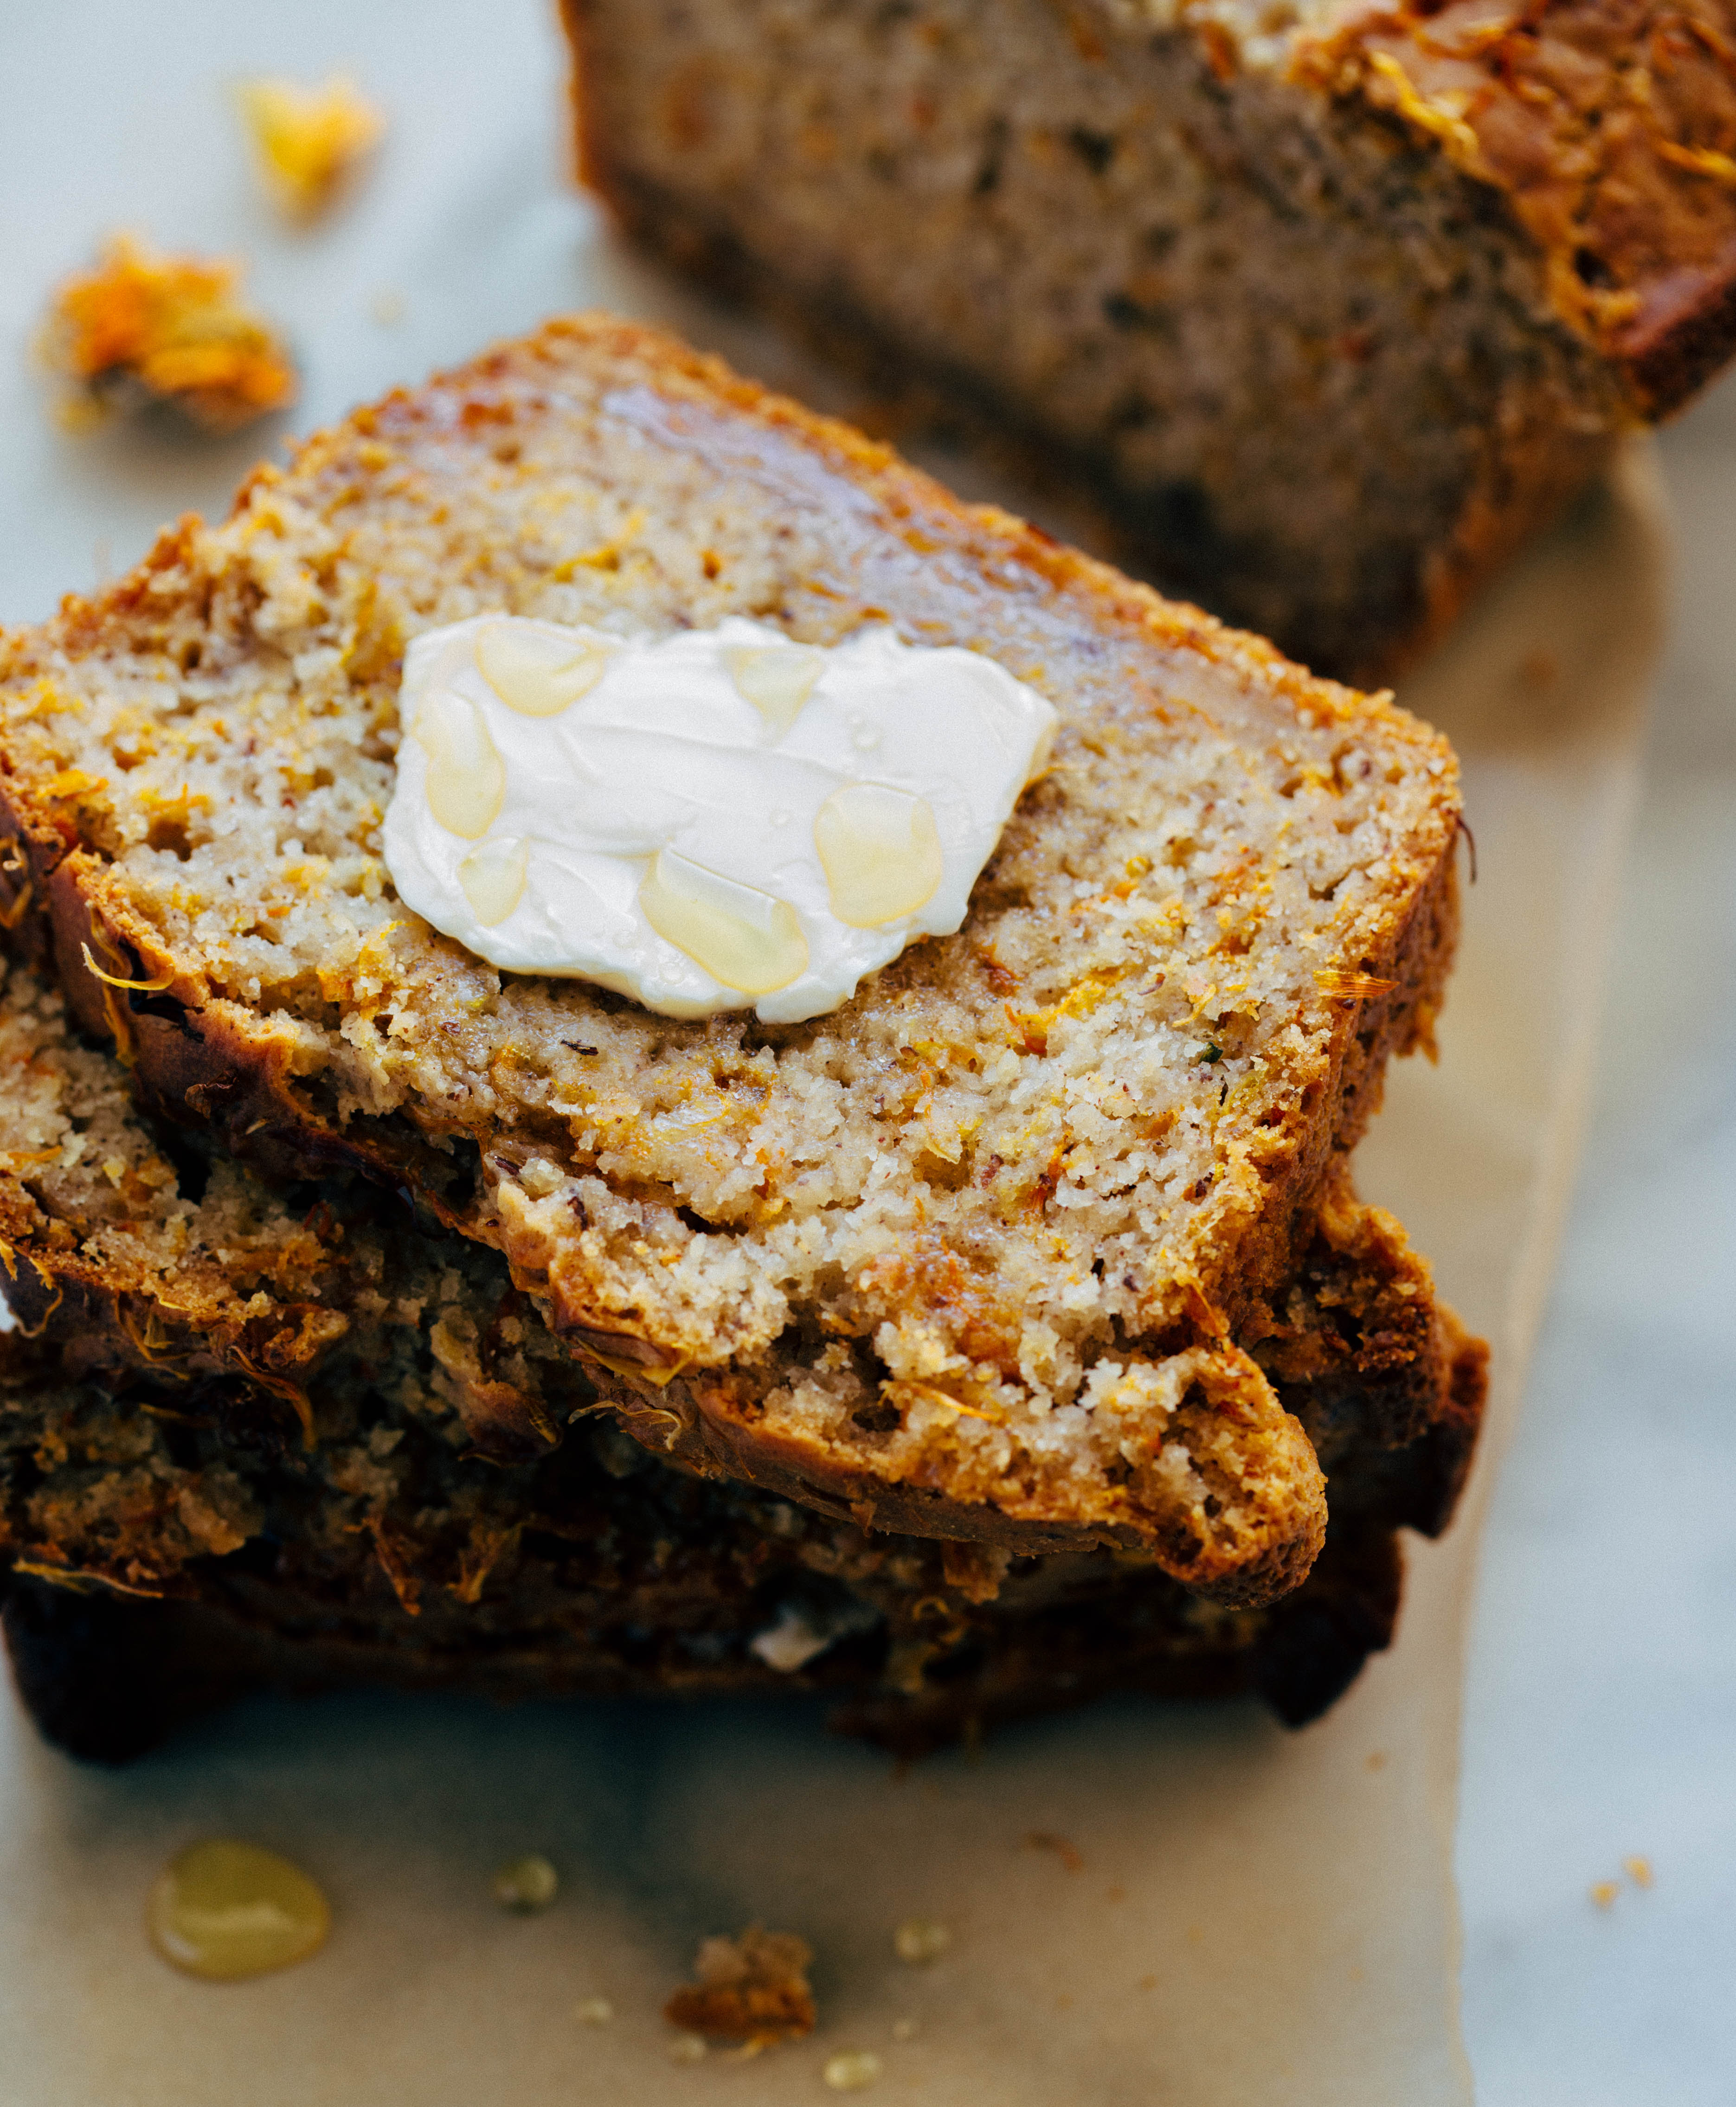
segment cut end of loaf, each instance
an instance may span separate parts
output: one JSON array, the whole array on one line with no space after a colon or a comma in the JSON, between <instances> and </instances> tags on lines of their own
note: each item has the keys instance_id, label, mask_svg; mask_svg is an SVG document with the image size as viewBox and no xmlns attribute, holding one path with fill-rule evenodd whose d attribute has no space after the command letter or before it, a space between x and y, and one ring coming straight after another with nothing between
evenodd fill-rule
<instances>
[{"instance_id":1,"label":"cut end of loaf","mask_svg":"<svg viewBox=\"0 0 1736 2107\"><path fill-rule=\"evenodd\" d=\"M702 9L632 0L567 0L582 172L632 235L672 263L771 313L864 375L888 423L963 425L1015 456L1027 475L1088 497L1122 559L1280 641L1304 663L1363 680L1387 677L1436 638L1482 581L1604 468L1622 431L1678 407L1736 348L1736 159L1731 25L1720 0L1621 7L1574 0L1492 12L1486 5L1261 7L1230 0L1180 13L1100 0L924 0L895 9L723 0Z\"/></svg>"}]
</instances>

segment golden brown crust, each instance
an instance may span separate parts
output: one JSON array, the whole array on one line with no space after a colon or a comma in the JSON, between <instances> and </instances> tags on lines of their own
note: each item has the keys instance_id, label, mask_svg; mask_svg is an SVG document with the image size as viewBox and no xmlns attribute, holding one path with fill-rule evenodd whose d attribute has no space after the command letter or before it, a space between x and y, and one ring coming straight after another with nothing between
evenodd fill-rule
<instances>
[{"instance_id":1,"label":"golden brown crust","mask_svg":"<svg viewBox=\"0 0 1736 2107\"><path fill-rule=\"evenodd\" d=\"M1676 407L1726 362L1736 344L1736 19L1723 0L1544 0L1491 9L1484 0L1455 0L1440 7L1351 5L1298 43L1295 71L1339 93L1355 93L1436 142L1454 167L1500 190L1545 258L1549 293L1557 312L1626 374L1638 412L1657 417Z\"/></svg>"}]
</instances>

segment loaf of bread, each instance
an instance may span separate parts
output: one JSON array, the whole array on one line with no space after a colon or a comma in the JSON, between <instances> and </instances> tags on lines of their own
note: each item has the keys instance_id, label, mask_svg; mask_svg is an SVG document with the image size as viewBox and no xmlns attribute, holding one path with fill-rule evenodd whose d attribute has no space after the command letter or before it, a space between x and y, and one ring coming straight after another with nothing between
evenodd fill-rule
<instances>
[{"instance_id":1,"label":"loaf of bread","mask_svg":"<svg viewBox=\"0 0 1736 2107\"><path fill-rule=\"evenodd\" d=\"M1323 1540L1326 1489L1315 1449L1255 1356L1380 1091L1387 1057L1428 1040L1455 932L1456 768L1446 744L1391 704L1333 685L995 511L966 508L889 453L638 327L597 318L556 323L312 439L286 470L260 469L220 528L184 521L128 579L0 642L0 795L11 911L47 910L59 975L81 1023L111 1038L146 1104L286 1176L358 1169L494 1251L635 1438L695 1469L754 1482L865 1529L976 1541L1008 1553L1122 1545L1223 1604L1270 1601L1302 1581ZM653 636L746 613L807 644L830 645L869 624L988 654L1048 699L1059 716L1051 764L1008 823L957 934L915 945L834 1013L795 1025L668 1018L585 982L501 974L398 901L381 861L406 645L429 627L495 609ZM1402 1445L1441 1407L1453 1351L1432 1317L1417 1339L1416 1380L1373 1437Z\"/></svg>"},{"instance_id":2,"label":"loaf of bread","mask_svg":"<svg viewBox=\"0 0 1736 2107\"><path fill-rule=\"evenodd\" d=\"M672 1468L624 1436L496 1254L451 1233L417 1233L400 1200L347 1176L275 1192L195 1134L152 1132L137 1115L120 1064L70 1037L60 999L20 966L0 991L0 1283L14 1328L0 1338L0 1594L19 1686L47 1732L77 1752L118 1759L148 1745L184 1713L250 1686L385 1682L497 1695L776 1690L825 1692L845 1725L907 1750L1113 1688L1190 1695L1256 1687L1292 1723L1320 1710L1390 1633L1399 1590L1395 1528L1442 1525L1469 1454L1481 1392L1481 1354L1455 1337L1455 1381L1404 1446L1383 1444L1392 1417L1415 1409L1435 1323L1427 1276L1389 1222L1338 1193L1257 1349L1329 1458L1335 1510L1324 1554L1305 1587L1273 1609L1226 1612L1201 1602L1146 1558L1100 1550L1018 1560L973 1547L867 1533L752 1489Z\"/></svg>"},{"instance_id":3,"label":"loaf of bread","mask_svg":"<svg viewBox=\"0 0 1736 2107\"><path fill-rule=\"evenodd\" d=\"M1618 433L1675 409L1726 361L1736 336L1736 25L1729 0L1447 0L1447 4L1176 5L1160 0L564 0L574 47L583 172L632 232L671 260L791 320L865 370L896 413L906 397L1022 443L1026 461L1095 493L1108 532L1131 561L1321 669L1367 679L1428 640L1493 564L1595 472Z\"/></svg>"}]
</instances>

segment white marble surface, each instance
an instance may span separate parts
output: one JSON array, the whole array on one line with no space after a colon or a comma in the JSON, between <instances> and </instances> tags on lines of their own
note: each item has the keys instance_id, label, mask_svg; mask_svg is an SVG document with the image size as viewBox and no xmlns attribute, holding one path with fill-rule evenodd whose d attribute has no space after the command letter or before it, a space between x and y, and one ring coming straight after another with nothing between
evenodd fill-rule
<instances>
[{"instance_id":1,"label":"white marble surface","mask_svg":"<svg viewBox=\"0 0 1736 2107\"><path fill-rule=\"evenodd\" d=\"M1464 2024L1483 2107L1724 2107L1736 2096L1736 1529L1728 1459L1736 1419L1736 383L1727 383L1662 436L1660 450L1678 527L1677 600L1616 938L1594 1107L1563 1255L1518 1431L1497 1484L1483 1540L1467 1708L1458 1865L1464 1918ZM1621 1871L1630 1854L1650 1860L1656 1884L1641 1890ZM1589 1893L1604 1880L1621 1890L1606 1910Z\"/></svg>"},{"instance_id":2,"label":"white marble surface","mask_svg":"<svg viewBox=\"0 0 1736 2107\"><path fill-rule=\"evenodd\" d=\"M1466 2026L1484 2107L1723 2103L1736 2096L1736 1547L1720 1443L1736 1300L1736 395L1726 390L1666 437L1663 459L1683 523L1680 606L1621 923L1597 1103L1562 1269L1522 1424L1489 1516L1470 1685L1459 1866L1464 1906ZM160 520L189 506L215 510L259 449L256 436L191 450L147 433L115 432L73 447L47 424L20 353L43 290L101 230L131 219L166 241L250 253L261 302L299 322L314 350L298 429L571 300L580 281L585 209L560 187L555 105L525 91L558 65L553 34L535 4L446 0L438 14L452 60L431 47L431 7L374 0L346 48L334 7L269 5L173 12L69 0L60 7L0 14L9 175L0 188L0 415L7 461L0 619L34 618L67 586L86 586L133 559ZM349 59L384 92L416 98L356 208L315 238L281 235L247 179L220 84L243 70L321 74ZM623 303L685 318L685 298L623 273ZM1628 1854L1650 1858L1657 1884L1641 1892L1620 1871ZM379 294L409 290L400 321L373 319ZM607 258L582 267L587 290L612 298ZM416 40L396 81L380 70L398 35ZM1607 1912L1588 1894L1603 1878L1621 1882ZM166 65L161 40L181 34L187 49ZM94 1786L79 1800L106 1835Z\"/></svg>"}]
</instances>

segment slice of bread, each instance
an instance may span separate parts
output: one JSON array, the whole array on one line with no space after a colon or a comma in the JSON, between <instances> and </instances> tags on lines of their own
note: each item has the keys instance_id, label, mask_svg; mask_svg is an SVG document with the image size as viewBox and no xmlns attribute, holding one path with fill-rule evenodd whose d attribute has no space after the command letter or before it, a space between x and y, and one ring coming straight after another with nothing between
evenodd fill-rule
<instances>
[{"instance_id":1,"label":"slice of bread","mask_svg":"<svg viewBox=\"0 0 1736 2107\"><path fill-rule=\"evenodd\" d=\"M1540 0L1534 6L1264 6L1235 0L1185 9L1129 0L569 0L583 171L630 230L666 257L789 319L867 373L893 416L936 397L947 416L1025 435L1028 454L1098 495L1112 536L1133 560L1321 668L1366 678L1435 634L1482 577L1599 467L1621 429L1675 409L1725 362L1736 340L1736 22L1726 0Z\"/></svg>"},{"instance_id":2,"label":"slice of bread","mask_svg":"<svg viewBox=\"0 0 1736 2107\"><path fill-rule=\"evenodd\" d=\"M1455 1340L1451 1395L1437 1395L1428 1280L1387 1224L1341 1197L1274 1314L1267 1352L1283 1395L1315 1431L1333 1473L1334 1515L1325 1552L1305 1587L1272 1610L1226 1612L1201 1603L1145 1557L1097 1551L1017 1561L968 1547L864 1533L752 1489L670 1469L623 1436L494 1254L451 1233L415 1233L398 1200L343 1176L299 1193L274 1193L196 1137L154 1134L136 1115L119 1064L70 1039L61 1000L20 968L0 992L0 1256L19 1329L0 1339L0 1590L21 1688L47 1732L82 1753L119 1757L147 1744L183 1712L250 1684L385 1682L519 1696L572 1692L821 1690L844 1702L846 1724L907 1749L1113 1687L1190 1695L1253 1687L1292 1722L1318 1713L1389 1635L1398 1597L1395 1528L1444 1522L1474 1436L1481 1354ZM1405 1417L1417 1422L1402 1446L1384 1438Z\"/></svg>"},{"instance_id":3,"label":"slice of bread","mask_svg":"<svg viewBox=\"0 0 1736 2107\"><path fill-rule=\"evenodd\" d=\"M0 784L13 907L47 907L61 980L84 1024L111 1035L147 1103L296 1175L355 1165L499 1251L635 1433L690 1464L762 1483L869 1526L1037 1551L1103 1541L1149 1549L1173 1577L1227 1602L1261 1601L1298 1583L1320 1547L1326 1506L1314 1450L1246 1347L1296 1268L1327 1178L1375 1107L1387 1056L1428 1040L1455 932L1456 769L1447 746L1392 704L1313 680L1262 645L1131 584L1001 513L965 508L889 453L640 328L595 317L557 323L310 440L286 471L259 470L223 527L184 522L121 584L0 644ZM958 935L914 946L836 1013L798 1026L667 1020L586 983L501 976L397 902L380 859L405 642L426 627L491 609L654 634L744 613L816 644L884 622L909 638L983 650L1049 698L1060 715L1052 766L1010 821Z\"/></svg>"}]
</instances>

